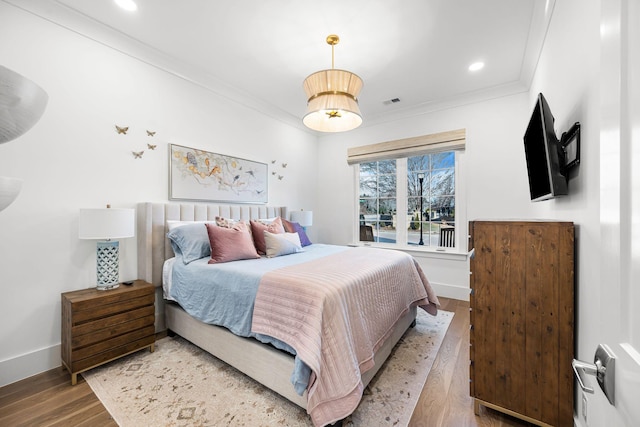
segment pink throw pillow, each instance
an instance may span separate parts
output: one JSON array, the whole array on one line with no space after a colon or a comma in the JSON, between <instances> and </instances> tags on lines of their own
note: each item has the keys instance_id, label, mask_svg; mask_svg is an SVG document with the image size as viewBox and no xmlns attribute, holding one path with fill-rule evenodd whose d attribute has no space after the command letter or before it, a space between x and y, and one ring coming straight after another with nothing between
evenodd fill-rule
<instances>
[{"instance_id":1,"label":"pink throw pillow","mask_svg":"<svg viewBox=\"0 0 640 427\"><path fill-rule=\"evenodd\" d=\"M251 259L260 257L256 251L248 228L246 224L241 222L230 228L221 227L209 223L205 224L209 238L211 249L211 258L208 263L210 264L227 262L236 260Z\"/></svg>"},{"instance_id":2,"label":"pink throw pillow","mask_svg":"<svg viewBox=\"0 0 640 427\"><path fill-rule=\"evenodd\" d=\"M270 224L265 224L259 221L250 220L250 222L254 245L258 253L262 255L266 255L266 245L264 235L264 231L267 231L273 234L281 234L285 232L282 222L280 217L276 217Z\"/></svg>"}]
</instances>

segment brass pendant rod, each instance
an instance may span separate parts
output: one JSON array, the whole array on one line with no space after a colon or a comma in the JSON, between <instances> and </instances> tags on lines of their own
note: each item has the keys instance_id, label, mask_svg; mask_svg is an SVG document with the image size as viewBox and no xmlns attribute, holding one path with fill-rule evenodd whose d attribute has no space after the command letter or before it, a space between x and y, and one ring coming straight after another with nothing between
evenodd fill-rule
<instances>
[{"instance_id":1,"label":"brass pendant rod","mask_svg":"<svg viewBox=\"0 0 640 427\"><path fill-rule=\"evenodd\" d=\"M332 70L334 67L334 49L335 45L339 43L339 36L333 34L328 36L327 35L326 42L332 46Z\"/></svg>"},{"instance_id":2,"label":"brass pendant rod","mask_svg":"<svg viewBox=\"0 0 640 427\"><path fill-rule=\"evenodd\" d=\"M336 68L334 66L334 47L336 46L332 45L332 69Z\"/></svg>"}]
</instances>

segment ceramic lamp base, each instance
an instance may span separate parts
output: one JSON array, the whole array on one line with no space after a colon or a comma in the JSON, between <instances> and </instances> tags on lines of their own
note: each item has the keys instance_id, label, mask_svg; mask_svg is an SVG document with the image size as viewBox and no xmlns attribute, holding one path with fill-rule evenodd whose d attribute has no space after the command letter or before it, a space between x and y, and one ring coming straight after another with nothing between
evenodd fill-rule
<instances>
[{"instance_id":1,"label":"ceramic lamp base","mask_svg":"<svg viewBox=\"0 0 640 427\"><path fill-rule=\"evenodd\" d=\"M97 244L97 290L109 290L119 287L119 245L118 241L99 241Z\"/></svg>"}]
</instances>

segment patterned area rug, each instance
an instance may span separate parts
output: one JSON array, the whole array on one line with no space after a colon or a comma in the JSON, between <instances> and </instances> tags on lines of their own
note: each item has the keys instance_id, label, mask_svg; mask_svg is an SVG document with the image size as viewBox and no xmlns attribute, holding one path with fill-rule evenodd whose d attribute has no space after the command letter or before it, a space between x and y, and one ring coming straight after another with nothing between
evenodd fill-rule
<instances>
[{"instance_id":1,"label":"patterned area rug","mask_svg":"<svg viewBox=\"0 0 640 427\"><path fill-rule=\"evenodd\" d=\"M311 427L312 423L305 411L187 341L178 337L157 340L155 352L141 351L82 374L100 400L121 427L158 426L271 426ZM441 311L435 318L419 309L416 328L410 328L393 351L390 357L366 389L361 403L354 413L344 421L343 426L403 426L407 425L454 313Z\"/></svg>"}]
</instances>

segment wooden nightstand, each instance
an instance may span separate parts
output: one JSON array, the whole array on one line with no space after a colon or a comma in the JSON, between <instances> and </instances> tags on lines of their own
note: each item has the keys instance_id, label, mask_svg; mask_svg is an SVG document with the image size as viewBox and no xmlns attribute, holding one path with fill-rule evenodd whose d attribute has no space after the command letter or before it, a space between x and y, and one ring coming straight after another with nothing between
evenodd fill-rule
<instances>
[{"instance_id":1,"label":"wooden nightstand","mask_svg":"<svg viewBox=\"0 0 640 427\"><path fill-rule=\"evenodd\" d=\"M62 363L71 374L72 386L77 383L77 374L102 364L147 347L153 352L155 344L155 289L153 285L141 280L136 280L131 286L121 285L116 289L103 291L93 288L61 293L62 305Z\"/></svg>"}]
</instances>

